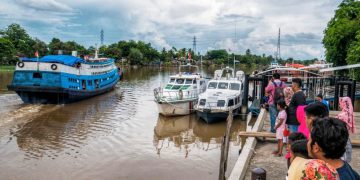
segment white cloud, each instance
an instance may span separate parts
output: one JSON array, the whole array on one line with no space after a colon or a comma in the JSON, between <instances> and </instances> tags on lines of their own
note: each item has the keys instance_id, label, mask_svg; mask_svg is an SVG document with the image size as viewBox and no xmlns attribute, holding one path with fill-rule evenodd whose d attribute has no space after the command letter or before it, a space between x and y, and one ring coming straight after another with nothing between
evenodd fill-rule
<instances>
[{"instance_id":1,"label":"white cloud","mask_svg":"<svg viewBox=\"0 0 360 180\"><path fill-rule=\"evenodd\" d=\"M38 10L54 12L54 11L58 12L71 11L72 9L67 5L59 2L55 0L14 0L14 2L22 6L29 8Z\"/></svg>"},{"instance_id":2,"label":"white cloud","mask_svg":"<svg viewBox=\"0 0 360 180\"><path fill-rule=\"evenodd\" d=\"M303 59L320 57L324 51L321 42L323 31L341 0L305 0L301 1L293 0L203 0L185 0L181 1L171 0L101 0L76 0L23 0L17 0L15 4L8 0L0 2L0 17L5 20L0 25L4 27L11 22L18 22L31 29L31 33L39 34L48 40L54 36L66 39L73 39L85 45L92 45L99 40L100 29L105 29L105 42L110 43L122 40L134 39L148 41L159 49L174 46L178 48L192 48L193 35L197 37L197 50L205 53L207 49L221 48L243 53L249 48L253 52L259 54L265 53L272 56L276 50L276 45L278 28L281 27L282 35L282 58L292 57ZM237 28L236 35L237 43L235 43L235 23Z\"/></svg>"}]
</instances>

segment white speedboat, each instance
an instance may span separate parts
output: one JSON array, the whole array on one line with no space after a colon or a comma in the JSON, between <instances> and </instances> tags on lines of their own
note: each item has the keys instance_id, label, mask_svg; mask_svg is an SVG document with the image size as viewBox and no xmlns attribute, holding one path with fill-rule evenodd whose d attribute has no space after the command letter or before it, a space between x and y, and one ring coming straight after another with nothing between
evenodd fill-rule
<instances>
[{"instance_id":1,"label":"white speedboat","mask_svg":"<svg viewBox=\"0 0 360 180\"><path fill-rule=\"evenodd\" d=\"M194 107L197 113L197 115L208 123L212 123L224 120L227 118L229 111L233 110L235 116L241 107L244 87L243 85L245 76L243 71L237 71L235 75L234 69L227 67L221 70L216 70L215 73L214 79L210 80L208 84L207 88L205 92L199 95L199 99L197 103Z\"/></svg>"},{"instance_id":2,"label":"white speedboat","mask_svg":"<svg viewBox=\"0 0 360 180\"><path fill-rule=\"evenodd\" d=\"M154 89L154 93L155 101L158 107L159 113L165 116L187 115L193 112L193 108L194 104L196 104L199 94L205 91L206 87L205 79L197 71L198 67L193 65L187 64L189 65L181 65L179 68L179 73L175 75L171 76L169 81L164 88L161 87Z\"/></svg>"}]
</instances>

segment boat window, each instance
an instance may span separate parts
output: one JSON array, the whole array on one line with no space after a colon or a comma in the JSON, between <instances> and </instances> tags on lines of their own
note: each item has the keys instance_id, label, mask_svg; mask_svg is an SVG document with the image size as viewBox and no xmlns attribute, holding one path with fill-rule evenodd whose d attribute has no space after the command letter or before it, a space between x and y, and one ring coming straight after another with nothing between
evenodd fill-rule
<instances>
[{"instance_id":1,"label":"boat window","mask_svg":"<svg viewBox=\"0 0 360 180\"><path fill-rule=\"evenodd\" d=\"M183 86L175 85L172 87L172 90L177 90L181 88Z\"/></svg>"},{"instance_id":2,"label":"boat window","mask_svg":"<svg viewBox=\"0 0 360 180\"><path fill-rule=\"evenodd\" d=\"M33 78L37 78L41 79L42 78L42 74L37 72L35 73L33 73Z\"/></svg>"},{"instance_id":3,"label":"boat window","mask_svg":"<svg viewBox=\"0 0 360 180\"><path fill-rule=\"evenodd\" d=\"M206 99L200 99L199 105L204 106L206 103Z\"/></svg>"},{"instance_id":4,"label":"boat window","mask_svg":"<svg viewBox=\"0 0 360 180\"><path fill-rule=\"evenodd\" d=\"M217 85L217 82L210 82L208 86L208 89L216 89Z\"/></svg>"},{"instance_id":5,"label":"boat window","mask_svg":"<svg viewBox=\"0 0 360 180\"><path fill-rule=\"evenodd\" d=\"M85 90L86 90L86 81L84 80L82 80L82 89Z\"/></svg>"},{"instance_id":6,"label":"boat window","mask_svg":"<svg viewBox=\"0 0 360 180\"><path fill-rule=\"evenodd\" d=\"M196 84L197 82L195 78L193 81L193 84Z\"/></svg>"},{"instance_id":7,"label":"boat window","mask_svg":"<svg viewBox=\"0 0 360 180\"><path fill-rule=\"evenodd\" d=\"M235 100L231 99L228 101L228 105L229 107L234 105L234 101Z\"/></svg>"},{"instance_id":8,"label":"boat window","mask_svg":"<svg viewBox=\"0 0 360 180\"><path fill-rule=\"evenodd\" d=\"M169 83L174 83L175 82L175 78L171 78Z\"/></svg>"},{"instance_id":9,"label":"boat window","mask_svg":"<svg viewBox=\"0 0 360 180\"><path fill-rule=\"evenodd\" d=\"M217 107L224 107L225 105L225 100L218 100L217 103Z\"/></svg>"},{"instance_id":10,"label":"boat window","mask_svg":"<svg viewBox=\"0 0 360 180\"><path fill-rule=\"evenodd\" d=\"M192 79L186 79L185 82L185 84L192 84Z\"/></svg>"},{"instance_id":11,"label":"boat window","mask_svg":"<svg viewBox=\"0 0 360 180\"><path fill-rule=\"evenodd\" d=\"M176 79L176 84L183 84L184 83L184 79Z\"/></svg>"},{"instance_id":12,"label":"boat window","mask_svg":"<svg viewBox=\"0 0 360 180\"><path fill-rule=\"evenodd\" d=\"M165 87L165 89L171 89L172 85L171 84L167 84Z\"/></svg>"},{"instance_id":13,"label":"boat window","mask_svg":"<svg viewBox=\"0 0 360 180\"><path fill-rule=\"evenodd\" d=\"M222 82L221 81L218 85L218 89L228 89L228 83Z\"/></svg>"},{"instance_id":14,"label":"boat window","mask_svg":"<svg viewBox=\"0 0 360 180\"><path fill-rule=\"evenodd\" d=\"M230 83L230 89L233 90L239 90L240 88L240 84L236 83Z\"/></svg>"},{"instance_id":15,"label":"boat window","mask_svg":"<svg viewBox=\"0 0 360 180\"><path fill-rule=\"evenodd\" d=\"M99 88L99 80L97 78L95 81L94 79L95 87L95 88Z\"/></svg>"},{"instance_id":16,"label":"boat window","mask_svg":"<svg viewBox=\"0 0 360 180\"><path fill-rule=\"evenodd\" d=\"M180 88L181 90L185 90L189 88L191 86L189 85L185 85Z\"/></svg>"}]
</instances>

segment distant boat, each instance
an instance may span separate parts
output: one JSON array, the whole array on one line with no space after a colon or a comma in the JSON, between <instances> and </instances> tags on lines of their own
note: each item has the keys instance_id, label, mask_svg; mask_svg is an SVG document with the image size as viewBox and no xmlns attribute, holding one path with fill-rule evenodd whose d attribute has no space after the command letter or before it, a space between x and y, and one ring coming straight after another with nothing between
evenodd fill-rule
<instances>
[{"instance_id":1,"label":"distant boat","mask_svg":"<svg viewBox=\"0 0 360 180\"><path fill-rule=\"evenodd\" d=\"M192 65L188 64L189 65L181 65L179 68L179 73L175 75L171 76L169 81L165 87L161 87L154 89L154 95L156 104L157 103L159 114L166 116L170 116L187 115L193 112L193 107L197 100L199 94L205 90L206 86L205 79L197 71L197 66Z\"/></svg>"},{"instance_id":2,"label":"distant boat","mask_svg":"<svg viewBox=\"0 0 360 180\"><path fill-rule=\"evenodd\" d=\"M242 100L244 88L244 81L245 75L243 71L237 71L235 76L234 69L227 67L220 70L215 71L214 79L210 80L208 84L207 88L205 92L199 95L198 101L194 108L196 109L197 115L208 123L213 123L226 120L229 113L229 111L233 110L235 116L238 113L242 104Z\"/></svg>"},{"instance_id":3,"label":"distant boat","mask_svg":"<svg viewBox=\"0 0 360 180\"><path fill-rule=\"evenodd\" d=\"M11 85L8 85L8 89L16 92L21 98L24 103L58 104L62 104L74 102L107 92L113 89L121 77L121 71L115 64L113 59L105 58L96 58L85 60L74 56L66 55L48 55L39 59L35 58L22 58L20 62L17 63L13 78Z\"/></svg>"}]
</instances>

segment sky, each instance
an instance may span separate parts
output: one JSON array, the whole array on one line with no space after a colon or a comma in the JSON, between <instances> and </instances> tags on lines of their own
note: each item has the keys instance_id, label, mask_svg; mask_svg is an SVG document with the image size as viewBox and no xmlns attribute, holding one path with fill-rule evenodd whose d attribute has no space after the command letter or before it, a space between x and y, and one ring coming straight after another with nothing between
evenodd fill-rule
<instances>
[{"instance_id":1,"label":"sky","mask_svg":"<svg viewBox=\"0 0 360 180\"><path fill-rule=\"evenodd\" d=\"M193 48L193 39L196 35L196 51L205 54L208 50L219 49L225 49L231 52L244 54L246 49L250 49L252 53L257 54L275 55L279 28L281 28L281 58L305 59L324 58L324 49L322 43L323 33L328 23L333 16L341 0L0 0L0 29L6 28L10 23L17 23L24 27L31 36L48 42L54 37L59 38L63 41L73 40L87 47L100 43L100 30L104 29L104 44L108 45L123 40L140 40L151 43L153 47L159 50L163 48Z\"/></svg>"}]
</instances>

